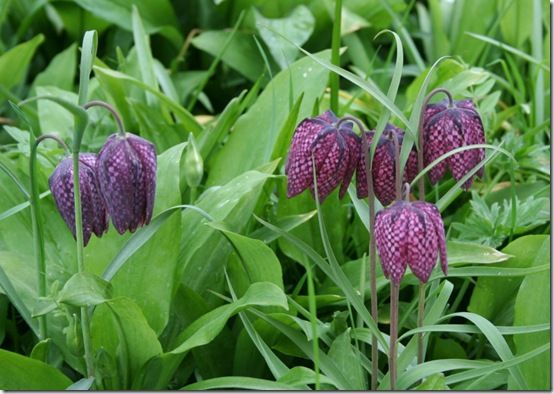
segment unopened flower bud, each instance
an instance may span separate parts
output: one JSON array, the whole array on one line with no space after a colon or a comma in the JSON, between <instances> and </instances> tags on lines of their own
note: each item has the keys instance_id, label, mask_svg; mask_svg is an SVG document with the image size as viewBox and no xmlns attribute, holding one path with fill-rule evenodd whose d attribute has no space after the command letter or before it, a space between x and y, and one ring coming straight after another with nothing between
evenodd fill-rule
<instances>
[{"instance_id":1,"label":"unopened flower bud","mask_svg":"<svg viewBox=\"0 0 554 394\"><path fill-rule=\"evenodd\" d=\"M186 182L189 187L194 188L199 186L202 179L204 171L203 166L203 160L201 155L197 148L194 137L191 133L189 137L188 143L185 149L184 165L184 169L183 169Z\"/></svg>"}]
</instances>

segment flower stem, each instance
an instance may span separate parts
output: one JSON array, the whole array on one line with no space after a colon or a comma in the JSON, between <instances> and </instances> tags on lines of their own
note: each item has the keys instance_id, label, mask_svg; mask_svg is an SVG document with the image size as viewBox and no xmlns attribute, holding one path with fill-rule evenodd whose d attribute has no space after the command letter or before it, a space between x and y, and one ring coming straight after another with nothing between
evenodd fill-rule
<instances>
[{"instance_id":1,"label":"flower stem","mask_svg":"<svg viewBox=\"0 0 554 394\"><path fill-rule=\"evenodd\" d=\"M436 88L429 93L425 98L422 105L420 115L418 129L418 149L417 153L418 165L418 173L422 173L424 166L424 135L423 131L424 115L428 104L432 97L438 93L442 93L446 95L448 100L448 107L450 108L454 106L452 95L446 88ZM417 326L422 328L425 308L425 284L420 282L419 287L418 314L417 321ZM423 362L424 352L424 334L420 332L417 336L418 355L417 358L419 364ZM420 201L425 201L425 187L424 178L423 176L418 180L419 198Z\"/></svg>"},{"instance_id":2,"label":"flower stem","mask_svg":"<svg viewBox=\"0 0 554 394\"><path fill-rule=\"evenodd\" d=\"M425 296L426 284L421 282L419 284L419 293L418 308L417 323L417 327L422 327L424 318L425 308ZM424 337L423 333L418 333L418 337L417 342L418 347L417 360L418 364L423 363L424 359Z\"/></svg>"},{"instance_id":3,"label":"flower stem","mask_svg":"<svg viewBox=\"0 0 554 394\"><path fill-rule=\"evenodd\" d=\"M85 271L84 262L84 252L82 214L80 191L79 172L79 151L75 150L73 153L73 173L74 193L76 241L77 245L77 272L81 273ZM85 353L85 360L88 377L94 377L94 368L92 356L92 351L90 337L90 323L87 307L81 307L81 324L83 337L83 341Z\"/></svg>"},{"instance_id":4,"label":"flower stem","mask_svg":"<svg viewBox=\"0 0 554 394\"><path fill-rule=\"evenodd\" d=\"M442 93L446 95L449 103L449 108L453 107L453 99L451 93L447 89L443 88L436 88L429 93L425 98L421 110L419 119L418 132L418 173L422 171L424 167L424 160L423 156L424 148L424 138L423 131L424 115L428 104L432 97L438 93ZM424 178L420 177L418 185L419 191L419 200L425 201L425 189Z\"/></svg>"},{"instance_id":5,"label":"flower stem","mask_svg":"<svg viewBox=\"0 0 554 394\"><path fill-rule=\"evenodd\" d=\"M375 197L372 174L372 164L369 157L370 151L366 135L366 130L363 124L356 118L349 116L345 116L337 123L336 127L339 128L341 123L351 121L357 125L361 132L362 144L362 151L365 152L364 157L368 195L369 223L369 250L370 278L371 316L377 326L378 323L378 304L376 278L376 247L374 235L375 231ZM379 357L378 346L378 341L376 336L372 334L372 354L371 359L372 363L371 384L371 389L376 391L378 382L378 361Z\"/></svg>"},{"instance_id":6,"label":"flower stem","mask_svg":"<svg viewBox=\"0 0 554 394\"><path fill-rule=\"evenodd\" d=\"M30 145L31 149L30 154L30 165L29 169L30 181L30 197L31 215L33 234L33 238L35 254L35 261L37 273L38 291L38 297L46 297L47 284L44 239L42 224L40 218L40 212L39 195L37 181L37 152L38 142L33 140L33 133L30 133L31 137ZM42 315L38 317L39 329L39 339L42 340L48 338L47 315Z\"/></svg>"},{"instance_id":7,"label":"flower stem","mask_svg":"<svg viewBox=\"0 0 554 394\"><path fill-rule=\"evenodd\" d=\"M103 101L97 100L93 100L81 106L86 110L95 106L103 107L104 108L111 112L118 126L118 131L121 136L125 136L125 130L122 119L120 115L114 107L107 103Z\"/></svg>"},{"instance_id":8,"label":"flower stem","mask_svg":"<svg viewBox=\"0 0 554 394\"><path fill-rule=\"evenodd\" d=\"M370 271L370 283L371 305L371 316L377 325L378 320L378 305L376 279L376 249L374 233L375 233L375 197L373 185L372 168L369 158L369 147L363 126L362 129L362 150L364 153L364 158L366 174L366 179L368 191L369 225L369 249ZM379 356L377 336L372 335L372 354L371 358L372 362L371 385L371 390L376 390L378 382L378 360Z\"/></svg>"},{"instance_id":9,"label":"flower stem","mask_svg":"<svg viewBox=\"0 0 554 394\"><path fill-rule=\"evenodd\" d=\"M398 307L399 289L399 285L394 283L391 281L390 310L390 340L389 363L390 389L395 390L396 389L397 373L397 349L398 327Z\"/></svg>"}]
</instances>

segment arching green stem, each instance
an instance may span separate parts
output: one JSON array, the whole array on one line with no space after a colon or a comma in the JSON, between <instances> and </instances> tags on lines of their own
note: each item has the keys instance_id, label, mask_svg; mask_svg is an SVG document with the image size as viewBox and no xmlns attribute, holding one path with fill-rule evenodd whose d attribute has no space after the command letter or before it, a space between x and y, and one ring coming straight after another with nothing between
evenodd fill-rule
<instances>
[{"instance_id":1,"label":"arching green stem","mask_svg":"<svg viewBox=\"0 0 554 394\"><path fill-rule=\"evenodd\" d=\"M448 100L448 107L451 108L454 106L452 95L446 88L436 88L429 93L425 98L422 105L420 115L418 129L418 173L422 173L424 166L424 135L423 131L424 115L428 104L432 97L437 94L442 93L446 95ZM421 327L423 324L425 308L425 283L420 283L418 289L418 305L417 326ZM417 337L417 343L418 347L417 358L418 364L422 364L424 357L424 333L419 333ZM420 176L418 184L419 194L419 200L425 201L425 188L424 177Z\"/></svg>"},{"instance_id":2,"label":"arching green stem","mask_svg":"<svg viewBox=\"0 0 554 394\"><path fill-rule=\"evenodd\" d=\"M98 100L94 100L87 103L82 106L85 110L95 106L101 107L107 109L113 116L118 126L118 132L121 136L125 136L125 130L122 119L120 115L114 107L107 103L103 101Z\"/></svg>"}]
</instances>

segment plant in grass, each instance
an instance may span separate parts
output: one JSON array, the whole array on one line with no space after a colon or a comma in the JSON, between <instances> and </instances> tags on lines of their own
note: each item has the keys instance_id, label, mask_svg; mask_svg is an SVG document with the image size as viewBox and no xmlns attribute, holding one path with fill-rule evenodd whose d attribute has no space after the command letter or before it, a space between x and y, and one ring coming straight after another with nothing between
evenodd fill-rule
<instances>
[{"instance_id":1,"label":"plant in grass","mask_svg":"<svg viewBox=\"0 0 554 394\"><path fill-rule=\"evenodd\" d=\"M385 276L391 280L390 327L389 373L391 382L391 389L395 389L397 375L396 362L396 353L398 333L398 302L400 282L408 265L417 278L423 283L427 282L440 254L442 271L447 275L447 264L446 247L443 223L439 212L435 205L421 201L409 202L409 188L407 189L405 201L398 200L389 207L377 213L375 225L375 236L377 248Z\"/></svg>"}]
</instances>

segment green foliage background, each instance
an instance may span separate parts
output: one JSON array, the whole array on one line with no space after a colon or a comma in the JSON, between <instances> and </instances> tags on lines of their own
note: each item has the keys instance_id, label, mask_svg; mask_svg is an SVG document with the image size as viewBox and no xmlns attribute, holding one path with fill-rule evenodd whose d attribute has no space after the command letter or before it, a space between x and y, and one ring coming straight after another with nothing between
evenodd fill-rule
<instances>
[{"instance_id":1,"label":"green foliage background","mask_svg":"<svg viewBox=\"0 0 554 394\"><path fill-rule=\"evenodd\" d=\"M319 220L309 192L287 200L284 164L294 128L304 118L327 110L334 2L326 0L140 0L134 12L131 0L0 0L0 167L16 175L21 188L4 172L0 174L0 389L57 389L94 387L98 389L205 389L214 388L307 389L368 389L371 335L378 331L385 353L388 328L388 281L378 272L380 319L376 326L368 313L367 204L356 198L352 188L342 201L335 191L321 207ZM473 98L482 117L488 143L506 149L518 162L491 150L492 159L470 193L463 193L449 176L428 193L427 201L438 202L446 225L450 266L448 278L434 272L428 291L425 323L427 335L426 363L415 367L417 280L408 272L402 284L400 303L401 338L398 389L550 389L550 4L543 0L426 0L344 0L341 21L341 76L338 115L352 114L373 129L386 107L383 97L395 80L400 90L387 109L410 119L421 88L447 87L457 99ZM85 250L86 274L75 275L75 243L49 195L47 179L65 153L53 143L45 142L39 150L39 185L45 237L49 297L38 299L31 223L28 202L29 133L53 133L70 143L75 124L70 113L51 101L39 101L24 107L32 127L20 124L8 103L39 95L52 95L77 104L80 47L85 30L98 30L99 44L87 98L104 100L118 108L127 129L155 143L159 154L157 195L153 223L133 234L118 235L112 228L102 239L93 238ZM107 112L93 108L83 142L85 151L97 152L117 126ZM96 367L95 380L84 379L83 351L77 310L82 304L93 308L91 333ZM201 185L194 191L187 185L185 157L192 134L205 164ZM47 312L51 340L38 342L36 316ZM380 389L388 386L386 356L381 355ZM402 45L397 47L393 34L377 34L386 29L397 33ZM392 122L406 129L402 117L392 115ZM394 67L400 53L404 55L401 69ZM323 218L326 236L317 223ZM184 205L193 204L208 215Z\"/></svg>"}]
</instances>

